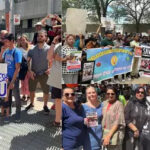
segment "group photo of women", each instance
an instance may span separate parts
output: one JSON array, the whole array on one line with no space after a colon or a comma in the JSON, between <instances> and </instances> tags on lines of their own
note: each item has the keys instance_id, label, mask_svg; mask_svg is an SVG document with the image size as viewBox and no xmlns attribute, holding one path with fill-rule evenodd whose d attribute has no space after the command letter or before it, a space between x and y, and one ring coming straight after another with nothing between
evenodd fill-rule
<instances>
[{"instance_id":1,"label":"group photo of women","mask_svg":"<svg viewBox=\"0 0 150 150\"><path fill-rule=\"evenodd\" d=\"M105 85L107 86L95 84L93 85L88 85L84 86L80 85L72 86L64 85L62 93L62 149L65 150L149 150L150 144L150 132L149 134L150 126L150 86L148 85Z\"/></svg>"}]
</instances>

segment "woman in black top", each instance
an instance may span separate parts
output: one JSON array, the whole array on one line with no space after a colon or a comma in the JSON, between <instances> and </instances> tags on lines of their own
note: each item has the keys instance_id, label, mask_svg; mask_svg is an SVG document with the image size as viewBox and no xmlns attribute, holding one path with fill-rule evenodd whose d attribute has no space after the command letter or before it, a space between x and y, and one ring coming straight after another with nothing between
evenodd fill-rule
<instances>
[{"instance_id":1,"label":"woman in black top","mask_svg":"<svg viewBox=\"0 0 150 150\"><path fill-rule=\"evenodd\" d=\"M127 127L126 128L125 139L123 149L126 150L141 150L141 133L144 125L147 119L147 114L146 97L146 93L144 88L142 87L138 87L135 91L135 97L132 98L128 103L125 108L125 119Z\"/></svg>"}]
</instances>

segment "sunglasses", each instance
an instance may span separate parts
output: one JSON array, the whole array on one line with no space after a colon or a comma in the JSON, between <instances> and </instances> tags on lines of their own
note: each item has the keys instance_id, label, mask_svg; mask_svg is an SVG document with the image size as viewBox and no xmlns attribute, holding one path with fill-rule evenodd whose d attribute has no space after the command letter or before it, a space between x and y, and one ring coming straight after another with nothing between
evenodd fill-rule
<instances>
[{"instance_id":1,"label":"sunglasses","mask_svg":"<svg viewBox=\"0 0 150 150\"><path fill-rule=\"evenodd\" d=\"M145 93L141 91L137 91L138 94L141 94L139 93L143 94Z\"/></svg>"},{"instance_id":2,"label":"sunglasses","mask_svg":"<svg viewBox=\"0 0 150 150\"><path fill-rule=\"evenodd\" d=\"M67 97L69 97L69 94L71 96L75 96L75 93L65 93L64 95Z\"/></svg>"},{"instance_id":3,"label":"sunglasses","mask_svg":"<svg viewBox=\"0 0 150 150\"><path fill-rule=\"evenodd\" d=\"M105 94L114 96L116 94L114 93L107 93Z\"/></svg>"}]
</instances>

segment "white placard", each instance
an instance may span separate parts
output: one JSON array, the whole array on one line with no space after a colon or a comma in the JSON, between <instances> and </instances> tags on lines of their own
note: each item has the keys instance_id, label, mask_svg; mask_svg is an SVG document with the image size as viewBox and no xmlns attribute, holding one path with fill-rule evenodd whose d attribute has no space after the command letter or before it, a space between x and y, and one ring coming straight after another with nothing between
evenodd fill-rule
<instances>
[{"instance_id":1,"label":"white placard","mask_svg":"<svg viewBox=\"0 0 150 150\"><path fill-rule=\"evenodd\" d=\"M66 28L67 34L74 34L76 35L81 34L85 34L86 29L86 25L87 11L82 9L70 8L67 9L66 18Z\"/></svg>"},{"instance_id":2,"label":"white placard","mask_svg":"<svg viewBox=\"0 0 150 150\"><path fill-rule=\"evenodd\" d=\"M19 14L15 14L14 17L14 25L20 25L20 15Z\"/></svg>"},{"instance_id":3,"label":"white placard","mask_svg":"<svg viewBox=\"0 0 150 150\"><path fill-rule=\"evenodd\" d=\"M0 97L6 97L7 91L7 81L6 83L7 75L7 64L4 64L0 63Z\"/></svg>"}]
</instances>

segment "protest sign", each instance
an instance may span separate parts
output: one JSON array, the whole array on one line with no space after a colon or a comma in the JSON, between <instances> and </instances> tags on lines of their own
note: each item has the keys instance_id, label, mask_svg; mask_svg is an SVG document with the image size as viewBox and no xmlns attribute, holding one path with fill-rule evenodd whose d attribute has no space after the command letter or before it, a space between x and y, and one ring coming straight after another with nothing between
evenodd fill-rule
<instances>
[{"instance_id":1,"label":"protest sign","mask_svg":"<svg viewBox=\"0 0 150 150\"><path fill-rule=\"evenodd\" d=\"M130 47L122 47L118 48L113 48L111 49L107 48L101 49L103 48L90 49L86 50L87 56L87 61L95 61L94 73L94 77L93 78L94 82L101 81L107 79L113 78L116 75L122 74L126 73L131 72L132 67L133 55L133 49Z\"/></svg>"},{"instance_id":2,"label":"protest sign","mask_svg":"<svg viewBox=\"0 0 150 150\"><path fill-rule=\"evenodd\" d=\"M86 29L86 25L87 11L82 9L70 8L67 9L66 18L66 28L67 34L74 34L76 35L81 34L85 34Z\"/></svg>"},{"instance_id":3,"label":"protest sign","mask_svg":"<svg viewBox=\"0 0 150 150\"><path fill-rule=\"evenodd\" d=\"M133 57L141 57L142 55L142 48L140 47L135 47L134 52L135 50L135 56Z\"/></svg>"},{"instance_id":4,"label":"protest sign","mask_svg":"<svg viewBox=\"0 0 150 150\"><path fill-rule=\"evenodd\" d=\"M142 55L140 68L140 72L141 76L143 76L150 77L150 46L141 46L142 51Z\"/></svg>"},{"instance_id":5,"label":"protest sign","mask_svg":"<svg viewBox=\"0 0 150 150\"><path fill-rule=\"evenodd\" d=\"M7 91L7 81L6 83L7 75L7 64L4 64L0 63L0 97L6 97Z\"/></svg>"},{"instance_id":6,"label":"protest sign","mask_svg":"<svg viewBox=\"0 0 150 150\"><path fill-rule=\"evenodd\" d=\"M67 61L67 70L70 71L79 71L81 68L81 59L82 51L74 51L70 53L70 55L72 58L72 59Z\"/></svg>"},{"instance_id":7,"label":"protest sign","mask_svg":"<svg viewBox=\"0 0 150 150\"><path fill-rule=\"evenodd\" d=\"M82 80L83 82L92 80L93 79L94 67L94 61L92 62L85 62L83 65L82 78Z\"/></svg>"}]
</instances>

